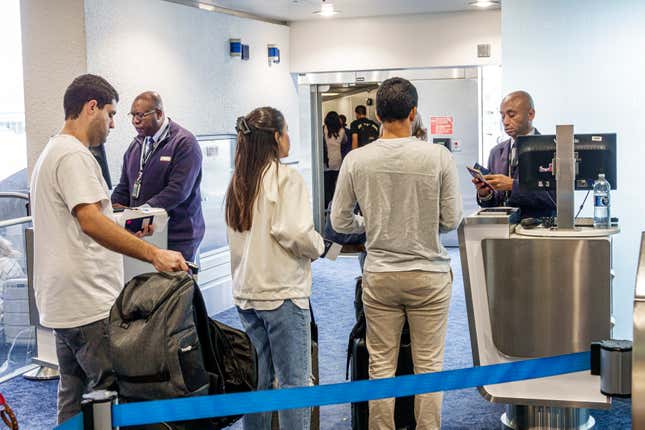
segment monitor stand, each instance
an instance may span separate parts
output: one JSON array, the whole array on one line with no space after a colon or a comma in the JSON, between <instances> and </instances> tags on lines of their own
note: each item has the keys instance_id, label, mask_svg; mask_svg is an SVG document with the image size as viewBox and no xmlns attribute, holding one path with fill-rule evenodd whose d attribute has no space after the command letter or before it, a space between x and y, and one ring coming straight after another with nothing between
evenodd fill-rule
<instances>
[{"instance_id":1,"label":"monitor stand","mask_svg":"<svg viewBox=\"0 0 645 430\"><path fill-rule=\"evenodd\" d=\"M555 169L557 189L557 217L556 224L558 230L574 230L574 189L575 171L574 148L574 125L556 125L556 162L554 166Z\"/></svg>"}]
</instances>

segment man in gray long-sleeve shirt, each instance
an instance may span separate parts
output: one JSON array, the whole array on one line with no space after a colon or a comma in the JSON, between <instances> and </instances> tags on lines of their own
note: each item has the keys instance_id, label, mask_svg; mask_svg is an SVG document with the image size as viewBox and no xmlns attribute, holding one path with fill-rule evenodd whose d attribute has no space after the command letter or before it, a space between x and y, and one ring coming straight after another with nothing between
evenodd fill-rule
<instances>
[{"instance_id":1,"label":"man in gray long-sleeve shirt","mask_svg":"<svg viewBox=\"0 0 645 430\"><path fill-rule=\"evenodd\" d=\"M450 152L442 145L429 145L410 136L410 122L415 118L418 98L415 87L405 79L393 78L384 81L377 93L377 114L383 123L383 136L371 144L350 152L341 167L332 206L331 221L334 230L343 233L366 233L367 258L365 263L363 285L363 299L367 325L367 345L370 357L369 371L371 379L395 376L401 333L406 317L410 327L415 374L441 370L452 279L449 257L439 240L439 233L455 229L460 221L462 211L456 167ZM415 415L418 428L431 429L440 428L441 393L415 396ZM370 401L369 428L394 429L394 399ZM363 216L353 214L356 202L360 206Z\"/></svg>"}]
</instances>

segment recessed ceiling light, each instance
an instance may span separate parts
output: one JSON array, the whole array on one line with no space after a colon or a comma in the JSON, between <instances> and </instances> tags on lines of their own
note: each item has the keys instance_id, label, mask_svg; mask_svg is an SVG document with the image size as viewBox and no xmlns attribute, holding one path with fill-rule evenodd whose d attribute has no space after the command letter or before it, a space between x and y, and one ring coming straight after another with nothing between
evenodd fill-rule
<instances>
[{"instance_id":1,"label":"recessed ceiling light","mask_svg":"<svg viewBox=\"0 0 645 430\"><path fill-rule=\"evenodd\" d=\"M500 1L498 0L474 0L469 2L469 6L473 6L479 8L485 9L486 8L496 7L500 6Z\"/></svg>"},{"instance_id":2,"label":"recessed ceiling light","mask_svg":"<svg viewBox=\"0 0 645 430\"><path fill-rule=\"evenodd\" d=\"M203 3L198 3L198 8L203 10L210 11L215 11L215 7L211 5Z\"/></svg>"},{"instance_id":3,"label":"recessed ceiling light","mask_svg":"<svg viewBox=\"0 0 645 430\"><path fill-rule=\"evenodd\" d=\"M334 9L334 7L333 3L322 0L321 2L321 6L319 10L313 12L314 14L318 14L321 16L326 17L330 17L339 13L340 11Z\"/></svg>"},{"instance_id":4,"label":"recessed ceiling light","mask_svg":"<svg viewBox=\"0 0 645 430\"><path fill-rule=\"evenodd\" d=\"M340 94L341 93L337 93L331 92L329 93L324 93L323 96L336 96Z\"/></svg>"}]
</instances>

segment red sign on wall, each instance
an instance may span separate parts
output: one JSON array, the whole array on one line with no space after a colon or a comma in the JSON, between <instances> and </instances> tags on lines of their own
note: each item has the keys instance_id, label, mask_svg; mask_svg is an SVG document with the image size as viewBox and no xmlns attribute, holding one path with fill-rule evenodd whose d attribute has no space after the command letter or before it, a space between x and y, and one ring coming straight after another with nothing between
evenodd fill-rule
<instances>
[{"instance_id":1,"label":"red sign on wall","mask_svg":"<svg viewBox=\"0 0 645 430\"><path fill-rule=\"evenodd\" d=\"M431 135L453 135L453 127L454 121L452 116L433 116L430 118L431 130Z\"/></svg>"}]
</instances>

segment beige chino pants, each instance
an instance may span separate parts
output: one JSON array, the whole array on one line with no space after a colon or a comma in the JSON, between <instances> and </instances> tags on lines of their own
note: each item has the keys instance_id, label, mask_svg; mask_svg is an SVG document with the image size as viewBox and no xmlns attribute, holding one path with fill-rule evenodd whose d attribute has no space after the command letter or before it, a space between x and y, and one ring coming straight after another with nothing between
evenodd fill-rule
<instances>
[{"instance_id":1,"label":"beige chino pants","mask_svg":"<svg viewBox=\"0 0 645 430\"><path fill-rule=\"evenodd\" d=\"M448 313L451 294L452 272L433 272L411 271L409 272L365 272L363 282L363 301L367 324L366 341L369 354L369 369L370 379L395 377L402 329L407 315L410 330L412 354L415 374L440 371L442 367ZM431 430L439 429L441 425L441 412L442 392L415 396L415 416L418 430ZM394 430L394 412L395 398L369 401L369 430Z\"/></svg>"}]
</instances>

